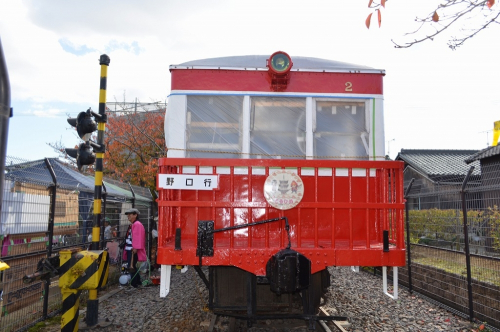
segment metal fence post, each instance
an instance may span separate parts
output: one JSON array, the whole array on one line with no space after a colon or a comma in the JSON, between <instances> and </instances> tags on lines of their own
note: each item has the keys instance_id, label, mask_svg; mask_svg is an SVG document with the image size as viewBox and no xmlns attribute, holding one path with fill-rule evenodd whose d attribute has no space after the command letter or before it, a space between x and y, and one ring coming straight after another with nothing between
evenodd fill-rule
<instances>
[{"instance_id":1,"label":"metal fence post","mask_svg":"<svg viewBox=\"0 0 500 332\"><path fill-rule=\"evenodd\" d=\"M136 196L134 191L130 183L128 183L129 187L133 197L132 200L132 208L135 208Z\"/></svg>"},{"instance_id":2,"label":"metal fence post","mask_svg":"<svg viewBox=\"0 0 500 332\"><path fill-rule=\"evenodd\" d=\"M154 203L153 199L150 203L150 212L151 210L150 216L148 238L148 256L150 260L150 265L151 263L151 253L153 241L152 232L154 223L155 224L154 220L155 214L154 207Z\"/></svg>"},{"instance_id":3,"label":"metal fence post","mask_svg":"<svg viewBox=\"0 0 500 332\"><path fill-rule=\"evenodd\" d=\"M53 185L49 188L51 188L50 204L50 209L48 227L48 239L47 254L47 258L50 258L52 254L53 238L54 224L55 218L55 214L57 195L57 178L52 166L48 158L45 158L45 164L53 180ZM44 289L43 312L43 318L46 319L48 315L48 304L50 284L51 283L50 278L45 281Z\"/></svg>"},{"instance_id":4,"label":"metal fence post","mask_svg":"<svg viewBox=\"0 0 500 332\"><path fill-rule=\"evenodd\" d=\"M12 109L10 106L11 99L10 92L10 82L1 42L0 39L0 212L2 208L2 203L4 180L4 175L6 156L8 134L9 120L12 115Z\"/></svg>"},{"instance_id":5,"label":"metal fence post","mask_svg":"<svg viewBox=\"0 0 500 332\"><path fill-rule=\"evenodd\" d=\"M469 302L469 320L473 322L474 316L473 306L472 287L471 269L470 258L470 254L468 233L467 216L466 195L466 191L465 187L474 169L474 166L471 166L462 184L461 193L462 204L463 218L463 224L464 240L466 261L467 277L468 298Z\"/></svg>"},{"instance_id":6,"label":"metal fence post","mask_svg":"<svg viewBox=\"0 0 500 332\"><path fill-rule=\"evenodd\" d=\"M408 267L408 276L409 292L412 293L412 283L411 262L411 249L410 234L409 213L409 204L407 199L412 186L415 179L413 178L412 178L404 194L405 204L406 220L407 242Z\"/></svg>"}]
</instances>

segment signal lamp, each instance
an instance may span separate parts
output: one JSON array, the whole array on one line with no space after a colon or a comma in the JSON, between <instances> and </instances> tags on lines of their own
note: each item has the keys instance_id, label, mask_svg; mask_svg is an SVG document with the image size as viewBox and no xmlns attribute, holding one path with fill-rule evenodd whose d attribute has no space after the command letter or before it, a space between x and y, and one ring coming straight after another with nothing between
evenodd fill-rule
<instances>
[{"instance_id":1,"label":"signal lamp","mask_svg":"<svg viewBox=\"0 0 500 332\"><path fill-rule=\"evenodd\" d=\"M290 57L287 53L280 51L273 53L268 61L268 66L270 70L271 71L276 74L281 75L285 74L289 72L293 65L293 64Z\"/></svg>"},{"instance_id":2,"label":"signal lamp","mask_svg":"<svg viewBox=\"0 0 500 332\"><path fill-rule=\"evenodd\" d=\"M279 51L272 54L269 59L266 60L266 65L269 69L268 74L271 80L270 88L274 91L282 91L286 90L290 77L289 73L293 65L293 63L290 57L286 52Z\"/></svg>"},{"instance_id":3,"label":"signal lamp","mask_svg":"<svg viewBox=\"0 0 500 332\"><path fill-rule=\"evenodd\" d=\"M67 121L71 126L76 127L79 137L85 140L88 140L88 135L97 130L97 126L96 122L92 118L94 112L90 108L85 112L80 112L77 118L68 118Z\"/></svg>"},{"instance_id":4,"label":"signal lamp","mask_svg":"<svg viewBox=\"0 0 500 332\"><path fill-rule=\"evenodd\" d=\"M77 163L78 170L81 171L83 166L85 166L90 165L94 163L96 159L96 154L92 151L90 143L86 142L87 143L81 143L77 149L66 148L65 150L67 154L71 157L76 159Z\"/></svg>"}]
</instances>

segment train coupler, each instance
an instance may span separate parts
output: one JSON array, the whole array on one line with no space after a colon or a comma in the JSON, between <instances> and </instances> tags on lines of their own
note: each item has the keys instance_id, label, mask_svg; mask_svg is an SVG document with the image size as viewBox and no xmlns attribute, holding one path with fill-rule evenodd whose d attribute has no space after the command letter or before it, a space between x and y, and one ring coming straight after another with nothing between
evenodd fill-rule
<instances>
[{"instance_id":1,"label":"train coupler","mask_svg":"<svg viewBox=\"0 0 500 332\"><path fill-rule=\"evenodd\" d=\"M292 249L283 249L271 257L266 266L266 276L270 284L270 287L272 291L279 295L283 293L292 293L300 290L305 289L309 286L311 277L311 262L307 257Z\"/></svg>"}]
</instances>

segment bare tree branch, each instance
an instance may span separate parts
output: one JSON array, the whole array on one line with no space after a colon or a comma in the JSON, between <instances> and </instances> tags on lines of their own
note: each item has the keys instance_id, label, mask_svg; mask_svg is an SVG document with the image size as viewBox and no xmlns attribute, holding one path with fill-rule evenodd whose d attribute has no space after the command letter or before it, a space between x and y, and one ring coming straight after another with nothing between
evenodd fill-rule
<instances>
[{"instance_id":1,"label":"bare tree branch","mask_svg":"<svg viewBox=\"0 0 500 332\"><path fill-rule=\"evenodd\" d=\"M425 17L418 17L414 20L420 24L415 30L404 35L406 39L413 36L416 37L411 41L399 42L391 40L396 48L408 48L416 44L429 40L433 40L439 35L444 35L451 27L458 28L458 36L449 37L448 46L453 50L461 46L468 40L487 28L494 23L498 24L500 15L500 4L493 5L489 0L445 0L435 8ZM433 29L433 32L423 30L426 29Z\"/></svg>"},{"instance_id":2,"label":"bare tree branch","mask_svg":"<svg viewBox=\"0 0 500 332\"><path fill-rule=\"evenodd\" d=\"M490 24L495 23L500 23L500 22L496 21L499 19L500 15L500 10L495 16L495 17L476 30L471 34L463 38L458 39L454 38L451 43L449 42L448 44L450 48L455 49L460 46L461 46L469 39L473 37L480 32L488 27Z\"/></svg>"}]
</instances>

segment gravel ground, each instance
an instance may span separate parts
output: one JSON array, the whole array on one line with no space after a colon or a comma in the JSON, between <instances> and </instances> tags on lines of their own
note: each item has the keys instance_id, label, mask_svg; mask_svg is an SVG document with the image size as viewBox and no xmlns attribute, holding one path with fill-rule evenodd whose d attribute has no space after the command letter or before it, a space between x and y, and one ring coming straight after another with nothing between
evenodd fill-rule
<instances>
[{"instance_id":1,"label":"gravel ground","mask_svg":"<svg viewBox=\"0 0 500 332\"><path fill-rule=\"evenodd\" d=\"M473 327L468 321L434 305L415 295L409 294L406 290L400 289L398 300L393 300L382 293L382 283L381 278L362 272L357 273L351 272L350 268L331 268L332 282L328 298L323 307L332 315L348 316L351 324L346 330L355 332L374 331L416 331L425 332L448 331L471 331ZM100 297L99 312L99 321L107 321L108 327L95 327L91 330L136 332L143 331L186 331L193 332L206 330L210 323L212 316L204 307L207 303L208 293L194 270L190 268L187 273L181 274L179 270L173 270L170 294L165 298L159 298L159 286L150 286L137 289L110 287L107 295ZM237 324L233 331L255 332L260 331L292 331L297 332L308 331L304 324L293 324L281 321L263 321L248 329L245 323ZM217 320L216 331L230 331L229 319L222 317ZM47 326L43 331L59 332L60 326Z\"/></svg>"},{"instance_id":2,"label":"gravel ground","mask_svg":"<svg viewBox=\"0 0 500 332\"><path fill-rule=\"evenodd\" d=\"M351 327L346 330L355 332L368 331L417 331L424 332L447 331L470 331L473 327L470 322L427 301L400 288L398 294L398 299L394 300L383 294L382 289L382 279L365 272L354 273L348 268L331 268L333 276L330 293L325 306L330 314L339 314L349 316Z\"/></svg>"}]
</instances>

